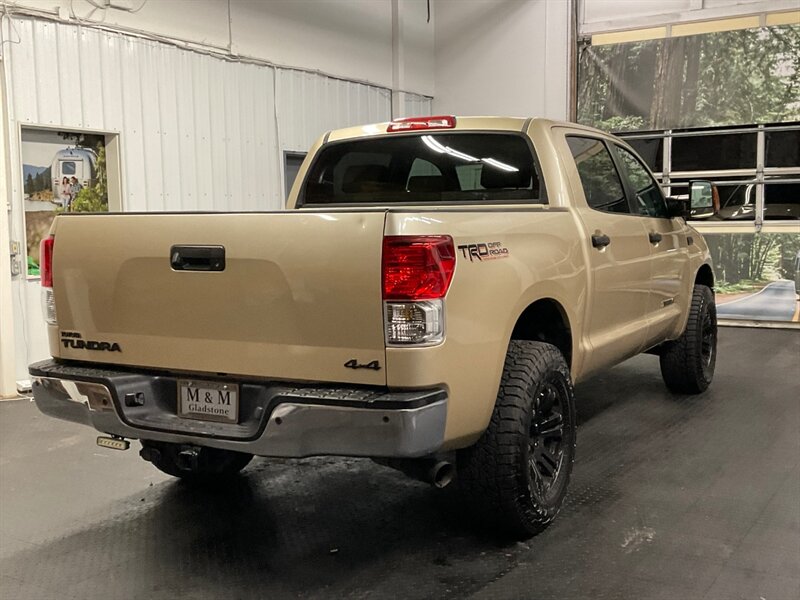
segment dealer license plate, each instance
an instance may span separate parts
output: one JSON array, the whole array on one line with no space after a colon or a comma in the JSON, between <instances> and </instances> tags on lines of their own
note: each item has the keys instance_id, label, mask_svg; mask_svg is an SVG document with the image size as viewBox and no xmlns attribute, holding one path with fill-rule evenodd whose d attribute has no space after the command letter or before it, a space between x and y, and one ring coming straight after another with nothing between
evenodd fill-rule
<instances>
[{"instance_id":1,"label":"dealer license plate","mask_svg":"<svg viewBox=\"0 0 800 600\"><path fill-rule=\"evenodd\" d=\"M178 415L184 418L232 423L238 423L239 393L239 387L235 384L204 381L178 380Z\"/></svg>"}]
</instances>

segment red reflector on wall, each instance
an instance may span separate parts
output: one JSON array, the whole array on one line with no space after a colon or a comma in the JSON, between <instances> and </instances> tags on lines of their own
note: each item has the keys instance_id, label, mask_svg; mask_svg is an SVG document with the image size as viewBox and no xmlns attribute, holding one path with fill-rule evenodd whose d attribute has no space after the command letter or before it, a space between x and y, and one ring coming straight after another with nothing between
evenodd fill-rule
<instances>
[{"instance_id":1,"label":"red reflector on wall","mask_svg":"<svg viewBox=\"0 0 800 600\"><path fill-rule=\"evenodd\" d=\"M451 282L456 263L454 242L450 236L388 236L383 239L382 272L383 299L388 300L429 300L441 298L445 296Z\"/></svg>"},{"instance_id":2,"label":"red reflector on wall","mask_svg":"<svg viewBox=\"0 0 800 600\"><path fill-rule=\"evenodd\" d=\"M387 132L396 132L417 130L446 129L454 128L456 124L456 120L454 116L428 116L424 117L411 117L394 120L388 127Z\"/></svg>"},{"instance_id":3,"label":"red reflector on wall","mask_svg":"<svg viewBox=\"0 0 800 600\"><path fill-rule=\"evenodd\" d=\"M52 261L54 241L54 237L50 235L50 237L43 239L40 244L40 267L41 283L42 287L52 288L53 282L52 265Z\"/></svg>"}]
</instances>

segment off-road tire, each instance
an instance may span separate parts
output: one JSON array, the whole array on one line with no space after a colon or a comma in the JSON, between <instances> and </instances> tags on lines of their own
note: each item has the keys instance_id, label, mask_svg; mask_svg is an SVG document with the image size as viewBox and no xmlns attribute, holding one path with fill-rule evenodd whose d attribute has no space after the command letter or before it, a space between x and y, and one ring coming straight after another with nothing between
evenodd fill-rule
<instances>
[{"instance_id":1,"label":"off-road tire","mask_svg":"<svg viewBox=\"0 0 800 600\"><path fill-rule=\"evenodd\" d=\"M482 525L491 527L500 534L518 539L528 538L544 530L555 518L563 503L575 456L576 426L574 394L568 366L562 354L555 346L543 342L512 341L508 349L495 407L488 427L476 444L457 453L458 485L468 507ZM554 438L545 436L537 444L539 423L543 425L542 433L547 434L546 415L556 414L554 408L547 413L544 398L556 390L559 394L558 403L562 428L558 465L546 494L540 487L543 479L535 473L537 452L542 453L545 446L552 448Z\"/></svg>"},{"instance_id":2,"label":"off-road tire","mask_svg":"<svg viewBox=\"0 0 800 600\"><path fill-rule=\"evenodd\" d=\"M180 478L189 483L205 485L228 481L248 465L254 455L213 448L205 447L200 448L196 470L184 468L179 459L179 454L183 448L181 444L147 441L142 441L142 448L140 455L166 474Z\"/></svg>"},{"instance_id":3,"label":"off-road tire","mask_svg":"<svg viewBox=\"0 0 800 600\"><path fill-rule=\"evenodd\" d=\"M687 325L682 335L676 340L665 344L660 351L660 364L663 380L670 391L681 394L698 394L704 392L713 380L717 351L717 317L713 291L709 287L702 285L695 285Z\"/></svg>"}]
</instances>

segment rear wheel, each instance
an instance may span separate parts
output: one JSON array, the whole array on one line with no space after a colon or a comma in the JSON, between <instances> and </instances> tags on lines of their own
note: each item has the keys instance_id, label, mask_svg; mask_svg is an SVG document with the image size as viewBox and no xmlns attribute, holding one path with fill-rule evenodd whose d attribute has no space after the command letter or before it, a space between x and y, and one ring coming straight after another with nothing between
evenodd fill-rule
<instances>
[{"instance_id":1,"label":"rear wheel","mask_svg":"<svg viewBox=\"0 0 800 600\"><path fill-rule=\"evenodd\" d=\"M254 455L213 448L151 441L142 441L141 457L150 462L161 471L189 482L205 484L229 479L245 468L252 459Z\"/></svg>"},{"instance_id":2,"label":"rear wheel","mask_svg":"<svg viewBox=\"0 0 800 600\"><path fill-rule=\"evenodd\" d=\"M717 322L714 295L709 286L695 285L686 329L678 339L668 343L661 349L660 362L662 376L667 387L673 392L685 394L697 394L706 390L713 379L716 361L717 333Z\"/></svg>"},{"instance_id":3,"label":"rear wheel","mask_svg":"<svg viewBox=\"0 0 800 600\"><path fill-rule=\"evenodd\" d=\"M576 433L574 395L568 367L563 356L555 346L540 342L512 341L507 354L497 400L488 428L476 444L458 452L458 476L459 486L469 506L480 520L518 538L527 538L544 530L556 516L564 500L574 460Z\"/></svg>"}]
</instances>

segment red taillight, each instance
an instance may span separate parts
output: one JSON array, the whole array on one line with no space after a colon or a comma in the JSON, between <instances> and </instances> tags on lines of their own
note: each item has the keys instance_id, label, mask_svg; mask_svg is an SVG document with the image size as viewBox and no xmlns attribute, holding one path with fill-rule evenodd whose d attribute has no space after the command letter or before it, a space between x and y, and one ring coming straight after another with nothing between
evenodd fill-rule
<instances>
[{"instance_id":1,"label":"red taillight","mask_svg":"<svg viewBox=\"0 0 800 600\"><path fill-rule=\"evenodd\" d=\"M382 270L383 296L384 300L429 300L441 298L445 296L451 282L455 267L455 248L451 236L386 236L383 242Z\"/></svg>"},{"instance_id":2,"label":"red taillight","mask_svg":"<svg viewBox=\"0 0 800 600\"><path fill-rule=\"evenodd\" d=\"M387 132L397 132L417 130L444 129L449 129L454 128L456 124L456 120L454 116L428 116L424 117L413 117L397 119L392 122L387 128Z\"/></svg>"},{"instance_id":3,"label":"red taillight","mask_svg":"<svg viewBox=\"0 0 800 600\"><path fill-rule=\"evenodd\" d=\"M54 237L51 236L42 240L40 246L40 267L41 283L42 287L52 288L53 284L52 262L54 241Z\"/></svg>"}]
</instances>

